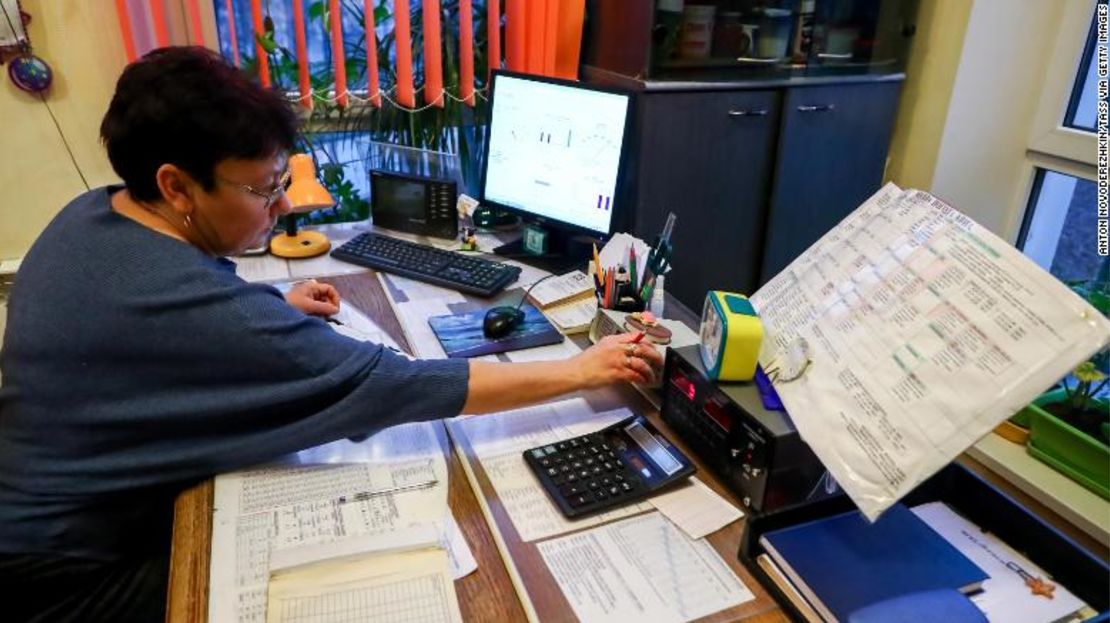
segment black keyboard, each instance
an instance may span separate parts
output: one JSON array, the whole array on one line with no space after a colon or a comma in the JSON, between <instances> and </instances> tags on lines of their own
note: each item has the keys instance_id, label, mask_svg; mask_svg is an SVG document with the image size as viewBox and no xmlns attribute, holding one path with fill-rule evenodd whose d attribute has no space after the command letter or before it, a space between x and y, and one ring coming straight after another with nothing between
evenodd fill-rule
<instances>
[{"instance_id":1,"label":"black keyboard","mask_svg":"<svg viewBox=\"0 0 1110 623\"><path fill-rule=\"evenodd\" d=\"M363 233L332 251L331 255L338 259L483 297L490 297L515 281L521 272L521 268L372 233Z\"/></svg>"},{"instance_id":2,"label":"black keyboard","mask_svg":"<svg viewBox=\"0 0 1110 623\"><path fill-rule=\"evenodd\" d=\"M573 518L600 512L610 508L640 501L661 490L685 480L697 471L692 462L656 430L645 417L636 415L594 433L527 450L523 454L526 463L534 471L547 494L566 517Z\"/></svg>"}]
</instances>

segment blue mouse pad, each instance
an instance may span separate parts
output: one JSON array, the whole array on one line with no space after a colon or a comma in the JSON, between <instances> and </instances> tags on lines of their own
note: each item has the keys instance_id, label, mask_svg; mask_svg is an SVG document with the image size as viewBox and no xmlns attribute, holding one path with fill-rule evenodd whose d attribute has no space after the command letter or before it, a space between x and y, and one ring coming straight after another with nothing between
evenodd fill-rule
<instances>
[{"instance_id":1,"label":"blue mouse pad","mask_svg":"<svg viewBox=\"0 0 1110 623\"><path fill-rule=\"evenodd\" d=\"M493 339L485 337L483 333L483 322L487 309L458 314L429 317L428 322L448 357L453 358L468 358L559 343L565 338L542 314L538 309L530 305L524 305L521 309L524 313L523 322L507 335L501 338Z\"/></svg>"}]
</instances>

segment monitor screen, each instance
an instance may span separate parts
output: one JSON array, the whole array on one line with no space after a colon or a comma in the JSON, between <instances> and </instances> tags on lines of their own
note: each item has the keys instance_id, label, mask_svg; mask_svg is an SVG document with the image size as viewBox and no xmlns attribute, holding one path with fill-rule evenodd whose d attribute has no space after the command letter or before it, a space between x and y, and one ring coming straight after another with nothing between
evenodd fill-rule
<instances>
[{"instance_id":1,"label":"monitor screen","mask_svg":"<svg viewBox=\"0 0 1110 623\"><path fill-rule=\"evenodd\" d=\"M484 201L529 215L562 223L601 234L611 234L617 185L629 106L630 95L602 90L574 83L500 73L495 75L491 107L490 133L482 187Z\"/></svg>"}]
</instances>

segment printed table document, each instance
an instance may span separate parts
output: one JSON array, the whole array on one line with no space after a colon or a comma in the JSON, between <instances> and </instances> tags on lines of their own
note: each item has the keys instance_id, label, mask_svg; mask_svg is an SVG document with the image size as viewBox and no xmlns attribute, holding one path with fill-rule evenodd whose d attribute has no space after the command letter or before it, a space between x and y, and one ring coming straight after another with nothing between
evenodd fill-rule
<instances>
[{"instance_id":1,"label":"printed table document","mask_svg":"<svg viewBox=\"0 0 1110 623\"><path fill-rule=\"evenodd\" d=\"M266 595L271 553L275 550L339 541L352 536L393 532L431 523L439 528L448 547L466 548L465 540L447 530L447 468L442 449L432 427L443 425L439 422L423 422L387 429L360 444L336 442L326 451L308 451L290 466L272 466L221 475L215 481L209 611L210 621L262 622L266 620ZM295 465L300 460L344 461L335 465ZM465 551L454 555L462 567L470 566L471 554ZM369 462L349 463L352 456Z\"/></svg>"},{"instance_id":2,"label":"printed table document","mask_svg":"<svg viewBox=\"0 0 1110 623\"><path fill-rule=\"evenodd\" d=\"M537 547L579 620L585 623L596 621L625 621L678 622L699 618L754 599L753 595L706 541L690 539L660 514L654 512L540 543Z\"/></svg>"},{"instance_id":3,"label":"printed table document","mask_svg":"<svg viewBox=\"0 0 1110 623\"><path fill-rule=\"evenodd\" d=\"M861 510L871 521L896 501L1105 345L1110 337L1110 323L1100 313L1004 241L928 193L886 185L751 297L766 327L760 362L772 377L785 352L808 352L809 366L799 378L774 385L803 438Z\"/></svg>"}]
</instances>

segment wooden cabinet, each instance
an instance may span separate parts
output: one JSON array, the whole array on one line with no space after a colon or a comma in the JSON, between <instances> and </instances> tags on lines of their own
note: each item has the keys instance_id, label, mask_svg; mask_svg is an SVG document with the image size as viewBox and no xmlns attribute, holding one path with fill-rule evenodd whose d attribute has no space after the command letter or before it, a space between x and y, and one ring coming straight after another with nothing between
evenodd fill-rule
<instances>
[{"instance_id":1,"label":"wooden cabinet","mask_svg":"<svg viewBox=\"0 0 1110 623\"><path fill-rule=\"evenodd\" d=\"M665 289L694 311L699 310L706 291L711 286L751 291L758 274L768 194L774 166L774 153L779 121L780 93L776 91L744 91L736 92L644 94L639 103L639 134L635 233L649 243L660 232L668 212L673 211L678 216L672 239L675 255L674 269L666 276Z\"/></svg>"},{"instance_id":2,"label":"wooden cabinet","mask_svg":"<svg viewBox=\"0 0 1110 623\"><path fill-rule=\"evenodd\" d=\"M900 82L788 89L783 100L778 147L778 167L772 186L760 283L768 281L877 190L881 184L898 102Z\"/></svg>"},{"instance_id":3,"label":"wooden cabinet","mask_svg":"<svg viewBox=\"0 0 1110 623\"><path fill-rule=\"evenodd\" d=\"M632 163L628 166L632 231L649 242L658 234L669 210L678 216L673 236L674 266L665 281L666 290L694 311L700 310L707 289L721 289L751 294L880 187L904 75L862 77L836 82L827 81L721 85L668 86L664 83L639 83Z\"/></svg>"}]
</instances>

